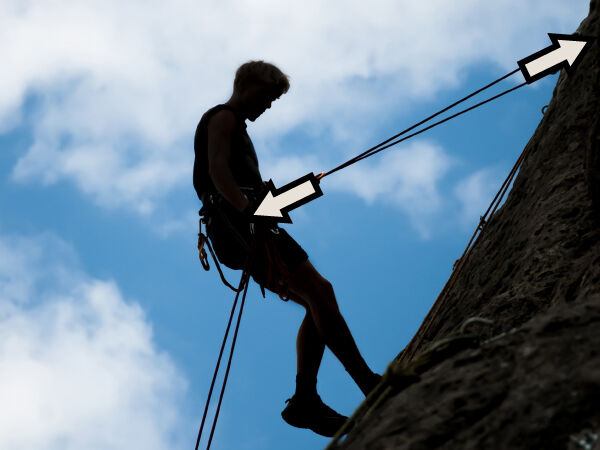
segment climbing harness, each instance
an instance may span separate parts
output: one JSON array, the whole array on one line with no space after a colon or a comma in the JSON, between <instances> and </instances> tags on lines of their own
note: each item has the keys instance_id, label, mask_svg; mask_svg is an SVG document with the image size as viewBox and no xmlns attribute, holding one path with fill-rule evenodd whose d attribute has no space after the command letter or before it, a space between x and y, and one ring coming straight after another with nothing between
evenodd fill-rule
<instances>
[{"instance_id":1,"label":"climbing harness","mask_svg":"<svg viewBox=\"0 0 600 450\"><path fill-rule=\"evenodd\" d=\"M199 212L201 217L199 226L198 245L200 260L205 270L209 270L206 252L202 247L207 246L212 255L222 280L231 289L235 290L223 276L218 260L223 255L227 260L220 262L235 269L243 267L241 261L236 261L236 257L231 256L232 247L238 247L233 250L233 254L246 253L250 252L250 245L247 238L242 235L238 228L240 224L238 219L231 218L225 210L227 206L226 201L219 193L208 193L203 196L203 207ZM250 235L257 237L257 251L261 250L267 261L254 261L260 265L265 264L266 270L263 280L257 280L263 297L266 298L265 287L269 288L278 294L281 299L285 301L289 299L287 289L290 274L281 256L276 242L279 236L279 229L276 224L258 223L249 222ZM208 228L213 220L217 222L216 227L221 226L227 230L228 237L234 237L228 244L224 254L219 255L219 248L215 253L210 243ZM260 197L253 188L241 187L240 189L253 201ZM202 223L206 226L207 234L202 233ZM244 219L243 227L248 225L247 219ZM278 285L272 284L277 279Z\"/></svg>"}]
</instances>

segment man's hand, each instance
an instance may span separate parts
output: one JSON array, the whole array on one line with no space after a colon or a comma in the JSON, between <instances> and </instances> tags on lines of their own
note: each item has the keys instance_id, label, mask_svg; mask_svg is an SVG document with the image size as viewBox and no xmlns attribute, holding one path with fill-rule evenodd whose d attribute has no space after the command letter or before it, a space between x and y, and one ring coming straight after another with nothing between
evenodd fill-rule
<instances>
[{"instance_id":1,"label":"man's hand","mask_svg":"<svg viewBox=\"0 0 600 450\"><path fill-rule=\"evenodd\" d=\"M258 207L258 206L255 201L251 201L244 193L243 195L247 202L246 205L242 211L243 215L249 218L251 218Z\"/></svg>"}]
</instances>

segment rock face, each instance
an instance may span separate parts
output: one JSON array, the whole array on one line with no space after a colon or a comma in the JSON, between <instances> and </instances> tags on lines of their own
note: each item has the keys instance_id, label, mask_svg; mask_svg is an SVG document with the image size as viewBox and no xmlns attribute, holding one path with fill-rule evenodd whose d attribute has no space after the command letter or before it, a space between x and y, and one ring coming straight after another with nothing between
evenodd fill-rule
<instances>
[{"instance_id":1,"label":"rock face","mask_svg":"<svg viewBox=\"0 0 600 450\"><path fill-rule=\"evenodd\" d=\"M488 337L513 329L513 333L473 349L464 350L422 374L419 381L391 396L357 423L350 433L336 448L359 449L585 449L600 448L600 41L600 0L592 0L588 17L581 24L576 33L597 38L588 50L576 71L569 75L561 73L545 115L527 145L527 154L505 204L491 219L451 290L435 313L426 317L426 332L412 341L397 359L401 361L426 349L428 345L456 331L466 318L474 316L492 319L494 324L480 331Z\"/></svg>"}]
</instances>

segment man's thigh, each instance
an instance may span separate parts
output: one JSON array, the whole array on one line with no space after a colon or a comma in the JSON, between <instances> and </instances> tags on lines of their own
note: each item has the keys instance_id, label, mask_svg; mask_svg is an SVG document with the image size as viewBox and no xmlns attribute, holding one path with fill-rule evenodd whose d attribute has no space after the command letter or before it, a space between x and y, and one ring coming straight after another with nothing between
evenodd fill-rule
<instances>
[{"instance_id":1,"label":"man's thigh","mask_svg":"<svg viewBox=\"0 0 600 450\"><path fill-rule=\"evenodd\" d=\"M290 277L288 283L288 289L294 296L298 297L308 304L321 294L322 287L328 282L317 270L308 259L299 266L297 270L290 274Z\"/></svg>"}]
</instances>

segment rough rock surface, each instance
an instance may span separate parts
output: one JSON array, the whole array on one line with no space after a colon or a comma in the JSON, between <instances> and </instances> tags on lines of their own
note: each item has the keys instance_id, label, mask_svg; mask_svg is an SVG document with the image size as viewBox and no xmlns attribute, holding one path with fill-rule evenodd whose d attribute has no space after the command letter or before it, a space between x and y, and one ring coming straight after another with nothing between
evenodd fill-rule
<instances>
[{"instance_id":1,"label":"rough rock surface","mask_svg":"<svg viewBox=\"0 0 600 450\"><path fill-rule=\"evenodd\" d=\"M545 115L527 145L529 149L505 204L492 218L449 294L434 317L425 319L431 323L422 341L411 344L417 352L424 350L427 345L456 331L467 317L476 316L494 319L494 324L484 331L489 337L515 328L514 333L474 349L462 351L423 374L419 382L392 396L357 424L338 447L352 449L580 449L587 433L600 433L600 187L600 0L592 0L589 13L576 32L597 38L573 74L561 73ZM600 438L588 448L600 449Z\"/></svg>"}]
</instances>

